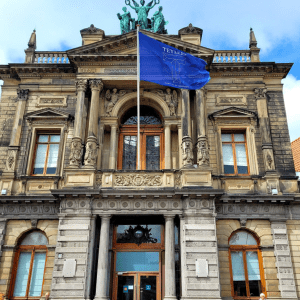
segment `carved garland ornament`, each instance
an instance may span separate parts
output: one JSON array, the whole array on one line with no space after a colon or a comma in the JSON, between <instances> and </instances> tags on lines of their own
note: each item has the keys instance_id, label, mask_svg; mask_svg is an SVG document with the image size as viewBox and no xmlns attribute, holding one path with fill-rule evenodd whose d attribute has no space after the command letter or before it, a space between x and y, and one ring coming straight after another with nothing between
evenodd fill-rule
<instances>
[{"instance_id":1,"label":"carved garland ornament","mask_svg":"<svg viewBox=\"0 0 300 300\"><path fill-rule=\"evenodd\" d=\"M161 186L162 184L162 176L158 175L117 175L115 178L115 185L118 186Z\"/></svg>"}]
</instances>

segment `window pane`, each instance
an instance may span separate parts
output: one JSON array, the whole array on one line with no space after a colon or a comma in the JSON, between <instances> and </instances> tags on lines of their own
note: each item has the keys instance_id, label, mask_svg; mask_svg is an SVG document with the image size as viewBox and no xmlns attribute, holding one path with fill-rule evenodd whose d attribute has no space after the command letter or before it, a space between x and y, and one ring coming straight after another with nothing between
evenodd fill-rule
<instances>
[{"instance_id":1,"label":"window pane","mask_svg":"<svg viewBox=\"0 0 300 300\"><path fill-rule=\"evenodd\" d=\"M225 142L231 142L232 140L232 135L230 134L222 134L222 141Z\"/></svg>"},{"instance_id":2,"label":"window pane","mask_svg":"<svg viewBox=\"0 0 300 300\"><path fill-rule=\"evenodd\" d=\"M13 296L16 297L22 297L26 296L26 292L28 280L29 271L31 258L31 252L21 252L19 258L19 259L16 278L15 283L14 292Z\"/></svg>"},{"instance_id":3,"label":"window pane","mask_svg":"<svg viewBox=\"0 0 300 300\"><path fill-rule=\"evenodd\" d=\"M233 277L233 281L245 281L244 263L243 260L243 253L241 252L231 252L232 268Z\"/></svg>"},{"instance_id":4,"label":"window pane","mask_svg":"<svg viewBox=\"0 0 300 300\"><path fill-rule=\"evenodd\" d=\"M257 245L257 241L255 239L252 235L245 231L238 231L232 236L229 242L229 245Z\"/></svg>"},{"instance_id":5,"label":"window pane","mask_svg":"<svg viewBox=\"0 0 300 300\"><path fill-rule=\"evenodd\" d=\"M243 133L239 134L234 134L234 141L237 142L241 142L245 141L245 138Z\"/></svg>"},{"instance_id":6,"label":"window pane","mask_svg":"<svg viewBox=\"0 0 300 300\"><path fill-rule=\"evenodd\" d=\"M33 172L33 174L43 174L43 172L45 164L46 155L47 149L47 145L43 144L39 144L37 147L36 155L35 160Z\"/></svg>"},{"instance_id":7,"label":"window pane","mask_svg":"<svg viewBox=\"0 0 300 300\"><path fill-rule=\"evenodd\" d=\"M46 237L43 233L36 231L35 231L29 234L22 240L21 245L48 245L48 241Z\"/></svg>"},{"instance_id":8,"label":"window pane","mask_svg":"<svg viewBox=\"0 0 300 300\"><path fill-rule=\"evenodd\" d=\"M160 168L160 136L146 136L146 169L149 170L159 170Z\"/></svg>"},{"instance_id":9,"label":"window pane","mask_svg":"<svg viewBox=\"0 0 300 300\"><path fill-rule=\"evenodd\" d=\"M223 144L222 146L223 154L224 172L226 174L234 174L234 163L233 154L232 145L230 144Z\"/></svg>"},{"instance_id":10,"label":"window pane","mask_svg":"<svg viewBox=\"0 0 300 300\"><path fill-rule=\"evenodd\" d=\"M238 174L246 174L248 173L247 160L245 144L237 144L235 145L236 149L236 158L237 162Z\"/></svg>"},{"instance_id":11,"label":"window pane","mask_svg":"<svg viewBox=\"0 0 300 300\"><path fill-rule=\"evenodd\" d=\"M47 143L48 141L48 137L50 136L46 135L39 135L38 142L39 143Z\"/></svg>"},{"instance_id":12,"label":"window pane","mask_svg":"<svg viewBox=\"0 0 300 300\"><path fill-rule=\"evenodd\" d=\"M137 225L118 225L117 228L117 243L134 243L135 241L133 237L132 236ZM149 237L157 240L156 243L161 243L161 225L140 225L141 227L150 229L150 233Z\"/></svg>"},{"instance_id":13,"label":"window pane","mask_svg":"<svg viewBox=\"0 0 300 300\"><path fill-rule=\"evenodd\" d=\"M47 165L47 169L46 174L55 174L57 165L58 154L59 148L59 144L51 144L49 148L48 160Z\"/></svg>"},{"instance_id":14,"label":"window pane","mask_svg":"<svg viewBox=\"0 0 300 300\"><path fill-rule=\"evenodd\" d=\"M50 142L57 143L61 142L60 141L60 135L52 135L50 138Z\"/></svg>"},{"instance_id":15,"label":"window pane","mask_svg":"<svg viewBox=\"0 0 300 300\"><path fill-rule=\"evenodd\" d=\"M116 271L118 272L137 271L159 271L159 252L117 252L116 263Z\"/></svg>"},{"instance_id":16,"label":"window pane","mask_svg":"<svg viewBox=\"0 0 300 300\"><path fill-rule=\"evenodd\" d=\"M30 287L29 296L37 297L41 296L44 272L45 265L46 253L35 253L33 265L32 272Z\"/></svg>"},{"instance_id":17,"label":"window pane","mask_svg":"<svg viewBox=\"0 0 300 300\"><path fill-rule=\"evenodd\" d=\"M137 137L135 136L124 136L123 149L123 155L122 168L124 169L135 170L136 168L136 161L137 141Z\"/></svg>"},{"instance_id":18,"label":"window pane","mask_svg":"<svg viewBox=\"0 0 300 300\"><path fill-rule=\"evenodd\" d=\"M261 292L260 279L260 272L259 267L258 256L257 252L251 251L252 252L247 251L246 254L247 265L248 277L249 281L250 293L251 296L259 296Z\"/></svg>"}]
</instances>

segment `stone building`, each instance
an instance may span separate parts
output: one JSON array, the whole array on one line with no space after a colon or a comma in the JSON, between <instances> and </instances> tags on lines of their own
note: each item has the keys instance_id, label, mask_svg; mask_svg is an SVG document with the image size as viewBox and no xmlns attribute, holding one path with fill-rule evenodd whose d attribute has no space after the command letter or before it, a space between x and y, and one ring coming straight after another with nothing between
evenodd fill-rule
<instances>
[{"instance_id":1,"label":"stone building","mask_svg":"<svg viewBox=\"0 0 300 300\"><path fill-rule=\"evenodd\" d=\"M300 138L297 138L297 139L291 142L292 151L294 162L296 174L298 174L299 171L300 173Z\"/></svg>"},{"instance_id":2,"label":"stone building","mask_svg":"<svg viewBox=\"0 0 300 300\"><path fill-rule=\"evenodd\" d=\"M53 300L67 299L126 300L258 299L261 291L270 299L300 299L300 200L288 132L281 81L289 73L292 63L261 62L254 32L250 31L249 50L214 50L202 46L202 29L190 25L175 34L145 32L148 36L205 60L211 77L210 82L200 90L192 91L169 88L148 82L141 82L141 170L136 170L137 112L136 31L110 36L94 26L81 30L82 46L64 52L36 51L36 32L32 33L25 55L25 63L0 65L0 79L4 81L0 106L0 171L0 293L4 299L43 299L48 292Z\"/></svg>"}]
</instances>

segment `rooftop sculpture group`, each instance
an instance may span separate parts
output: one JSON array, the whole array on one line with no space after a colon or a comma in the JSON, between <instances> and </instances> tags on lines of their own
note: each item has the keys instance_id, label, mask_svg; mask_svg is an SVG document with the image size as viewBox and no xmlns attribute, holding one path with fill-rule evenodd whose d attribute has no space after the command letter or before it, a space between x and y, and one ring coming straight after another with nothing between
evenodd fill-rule
<instances>
[{"instance_id":1,"label":"rooftop sculpture group","mask_svg":"<svg viewBox=\"0 0 300 300\"><path fill-rule=\"evenodd\" d=\"M141 29L148 30L157 33L168 33L164 26L168 24L168 21L165 21L164 16L162 13L163 7L160 5L158 11L154 13L151 19L148 18L149 11L159 4L161 0L153 0L146 5L144 0L140 0L140 5L134 0L132 0L134 6L132 6L130 0L125 0L125 4L135 10L138 16L137 22L136 19L131 17L131 13L124 6L122 9L124 13L121 15L119 12L117 15L120 21L120 28L122 34L136 29L136 25L139 24Z\"/></svg>"}]
</instances>

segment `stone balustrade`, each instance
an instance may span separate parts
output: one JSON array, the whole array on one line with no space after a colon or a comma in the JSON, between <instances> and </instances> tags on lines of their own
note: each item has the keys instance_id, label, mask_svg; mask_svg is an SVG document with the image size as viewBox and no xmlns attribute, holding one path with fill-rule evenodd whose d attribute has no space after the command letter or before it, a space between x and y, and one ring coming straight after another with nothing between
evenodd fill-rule
<instances>
[{"instance_id":1,"label":"stone balustrade","mask_svg":"<svg viewBox=\"0 0 300 300\"><path fill-rule=\"evenodd\" d=\"M66 52L56 51L50 52L46 52L43 51L39 52L35 52L35 58L34 63L52 64L61 63L65 64L69 63L69 60L67 56Z\"/></svg>"},{"instance_id":2,"label":"stone balustrade","mask_svg":"<svg viewBox=\"0 0 300 300\"><path fill-rule=\"evenodd\" d=\"M239 50L233 51L229 50L227 51L215 51L213 62L214 63L226 63L245 62L249 62L251 61L250 50Z\"/></svg>"}]
</instances>

